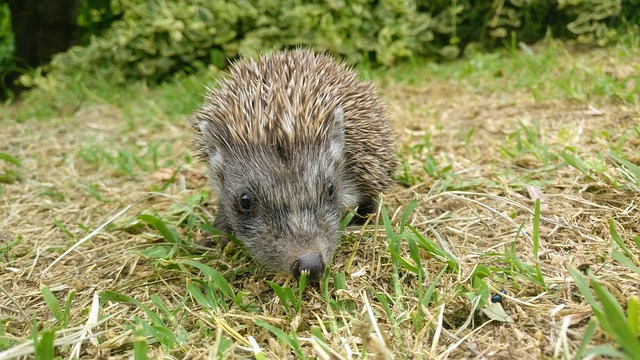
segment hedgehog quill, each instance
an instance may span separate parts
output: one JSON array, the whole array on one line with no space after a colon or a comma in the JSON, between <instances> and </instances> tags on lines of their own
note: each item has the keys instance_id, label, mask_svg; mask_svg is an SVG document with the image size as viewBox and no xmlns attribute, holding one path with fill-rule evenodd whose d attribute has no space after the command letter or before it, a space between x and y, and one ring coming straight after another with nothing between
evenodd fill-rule
<instances>
[{"instance_id":1,"label":"hedgehog quill","mask_svg":"<svg viewBox=\"0 0 640 360\"><path fill-rule=\"evenodd\" d=\"M393 188L392 174L397 166L395 139L383 107L373 85L358 79L356 71L325 54L316 54L310 50L298 49L277 52L254 59L241 59L232 65L228 75L220 79L218 88L210 89L203 106L195 115L192 124L196 134L196 151L208 166L208 176L217 200L217 212L213 225L219 230L232 234L242 242L253 258L267 269L290 273L297 279L303 271L308 271L311 279L318 279L330 264L339 243L338 227L340 219L350 209L356 209L362 218L376 211L379 194Z\"/></svg>"}]
</instances>

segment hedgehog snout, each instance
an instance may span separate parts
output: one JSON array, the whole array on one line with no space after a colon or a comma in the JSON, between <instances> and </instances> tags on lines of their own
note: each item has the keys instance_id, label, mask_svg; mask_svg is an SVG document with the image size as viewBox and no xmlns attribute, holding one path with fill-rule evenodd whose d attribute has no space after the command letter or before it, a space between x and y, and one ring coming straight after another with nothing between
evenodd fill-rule
<instances>
[{"instance_id":1,"label":"hedgehog snout","mask_svg":"<svg viewBox=\"0 0 640 360\"><path fill-rule=\"evenodd\" d=\"M325 264L321 253L309 253L301 256L298 256L291 267L291 271L293 275L296 279L299 279L303 271L307 271L309 274L309 280L314 281L318 280L324 273L325 268Z\"/></svg>"}]
</instances>

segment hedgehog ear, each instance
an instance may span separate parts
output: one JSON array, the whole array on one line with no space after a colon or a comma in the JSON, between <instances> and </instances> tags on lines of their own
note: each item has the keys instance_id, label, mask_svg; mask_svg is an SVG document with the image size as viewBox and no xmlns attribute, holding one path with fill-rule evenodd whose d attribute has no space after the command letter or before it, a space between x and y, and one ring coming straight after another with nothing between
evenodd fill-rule
<instances>
[{"instance_id":1,"label":"hedgehog ear","mask_svg":"<svg viewBox=\"0 0 640 360\"><path fill-rule=\"evenodd\" d=\"M221 174L222 170L223 156L217 141L212 134L208 126L206 121L200 121L197 125L198 127L200 140L198 146L209 164L209 167L211 172L211 176L216 176L217 174Z\"/></svg>"},{"instance_id":2,"label":"hedgehog ear","mask_svg":"<svg viewBox=\"0 0 640 360\"><path fill-rule=\"evenodd\" d=\"M342 107L337 107L333 113L333 117L330 140L330 150L334 157L335 158L339 158L343 152L345 140L344 127L344 112Z\"/></svg>"}]
</instances>

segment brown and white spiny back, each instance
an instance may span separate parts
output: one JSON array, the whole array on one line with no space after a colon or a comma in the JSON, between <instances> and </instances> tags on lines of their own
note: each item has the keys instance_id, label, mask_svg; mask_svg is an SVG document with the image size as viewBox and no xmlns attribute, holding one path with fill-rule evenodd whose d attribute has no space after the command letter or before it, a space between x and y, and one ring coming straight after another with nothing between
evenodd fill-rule
<instances>
[{"instance_id":1,"label":"brown and white spiny back","mask_svg":"<svg viewBox=\"0 0 640 360\"><path fill-rule=\"evenodd\" d=\"M316 55L308 51L299 50L263 56L257 61L248 58L233 64L228 75L220 83L220 88L210 91L203 111L215 124L211 124L222 130L227 140L237 144L258 143L268 143L288 147L326 137L332 121L332 112L346 100L360 102L360 106L366 107L373 104L367 104L367 98L357 95L374 91L371 85L357 80L356 72L342 64L336 63L330 56ZM349 107L344 107L345 112L349 112Z\"/></svg>"}]
</instances>

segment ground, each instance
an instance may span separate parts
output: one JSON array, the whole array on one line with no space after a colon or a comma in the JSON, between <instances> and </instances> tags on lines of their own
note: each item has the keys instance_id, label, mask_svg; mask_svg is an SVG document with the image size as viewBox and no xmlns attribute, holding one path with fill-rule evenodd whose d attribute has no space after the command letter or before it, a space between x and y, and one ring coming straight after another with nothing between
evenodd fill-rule
<instances>
[{"instance_id":1,"label":"ground","mask_svg":"<svg viewBox=\"0 0 640 360\"><path fill-rule=\"evenodd\" d=\"M201 254L190 248L190 243L205 236L206 224L215 216L214 195L209 192L202 164L193 159L188 115L204 90L198 81L188 79L151 89L139 84L123 90L122 98L107 99L89 95L87 101L57 108L49 118L19 117L25 103L3 108L0 152L20 161L0 161L0 317L4 334L0 338L0 360L33 353L32 333L55 335L56 355L86 358L124 358L147 351L149 357L204 358L209 357L246 358L261 352L268 358L368 358L508 359L575 358L603 343L620 350L616 336L594 325L594 312L570 271L594 275L623 308L640 292L640 274L613 257L617 250L638 267L640 223L638 169L640 162L640 117L638 47L581 50L554 43L534 48L525 47L517 54L482 54L451 64L420 63L386 70L361 70L379 87L397 134L402 165L397 174L398 186L384 197L383 206L367 227L347 227L330 272L319 286L308 285L301 294L292 278L260 270L237 245ZM189 104L173 111L182 95ZM627 253L613 240L617 237L628 247ZM490 302L503 289L502 303Z\"/></svg>"}]
</instances>

